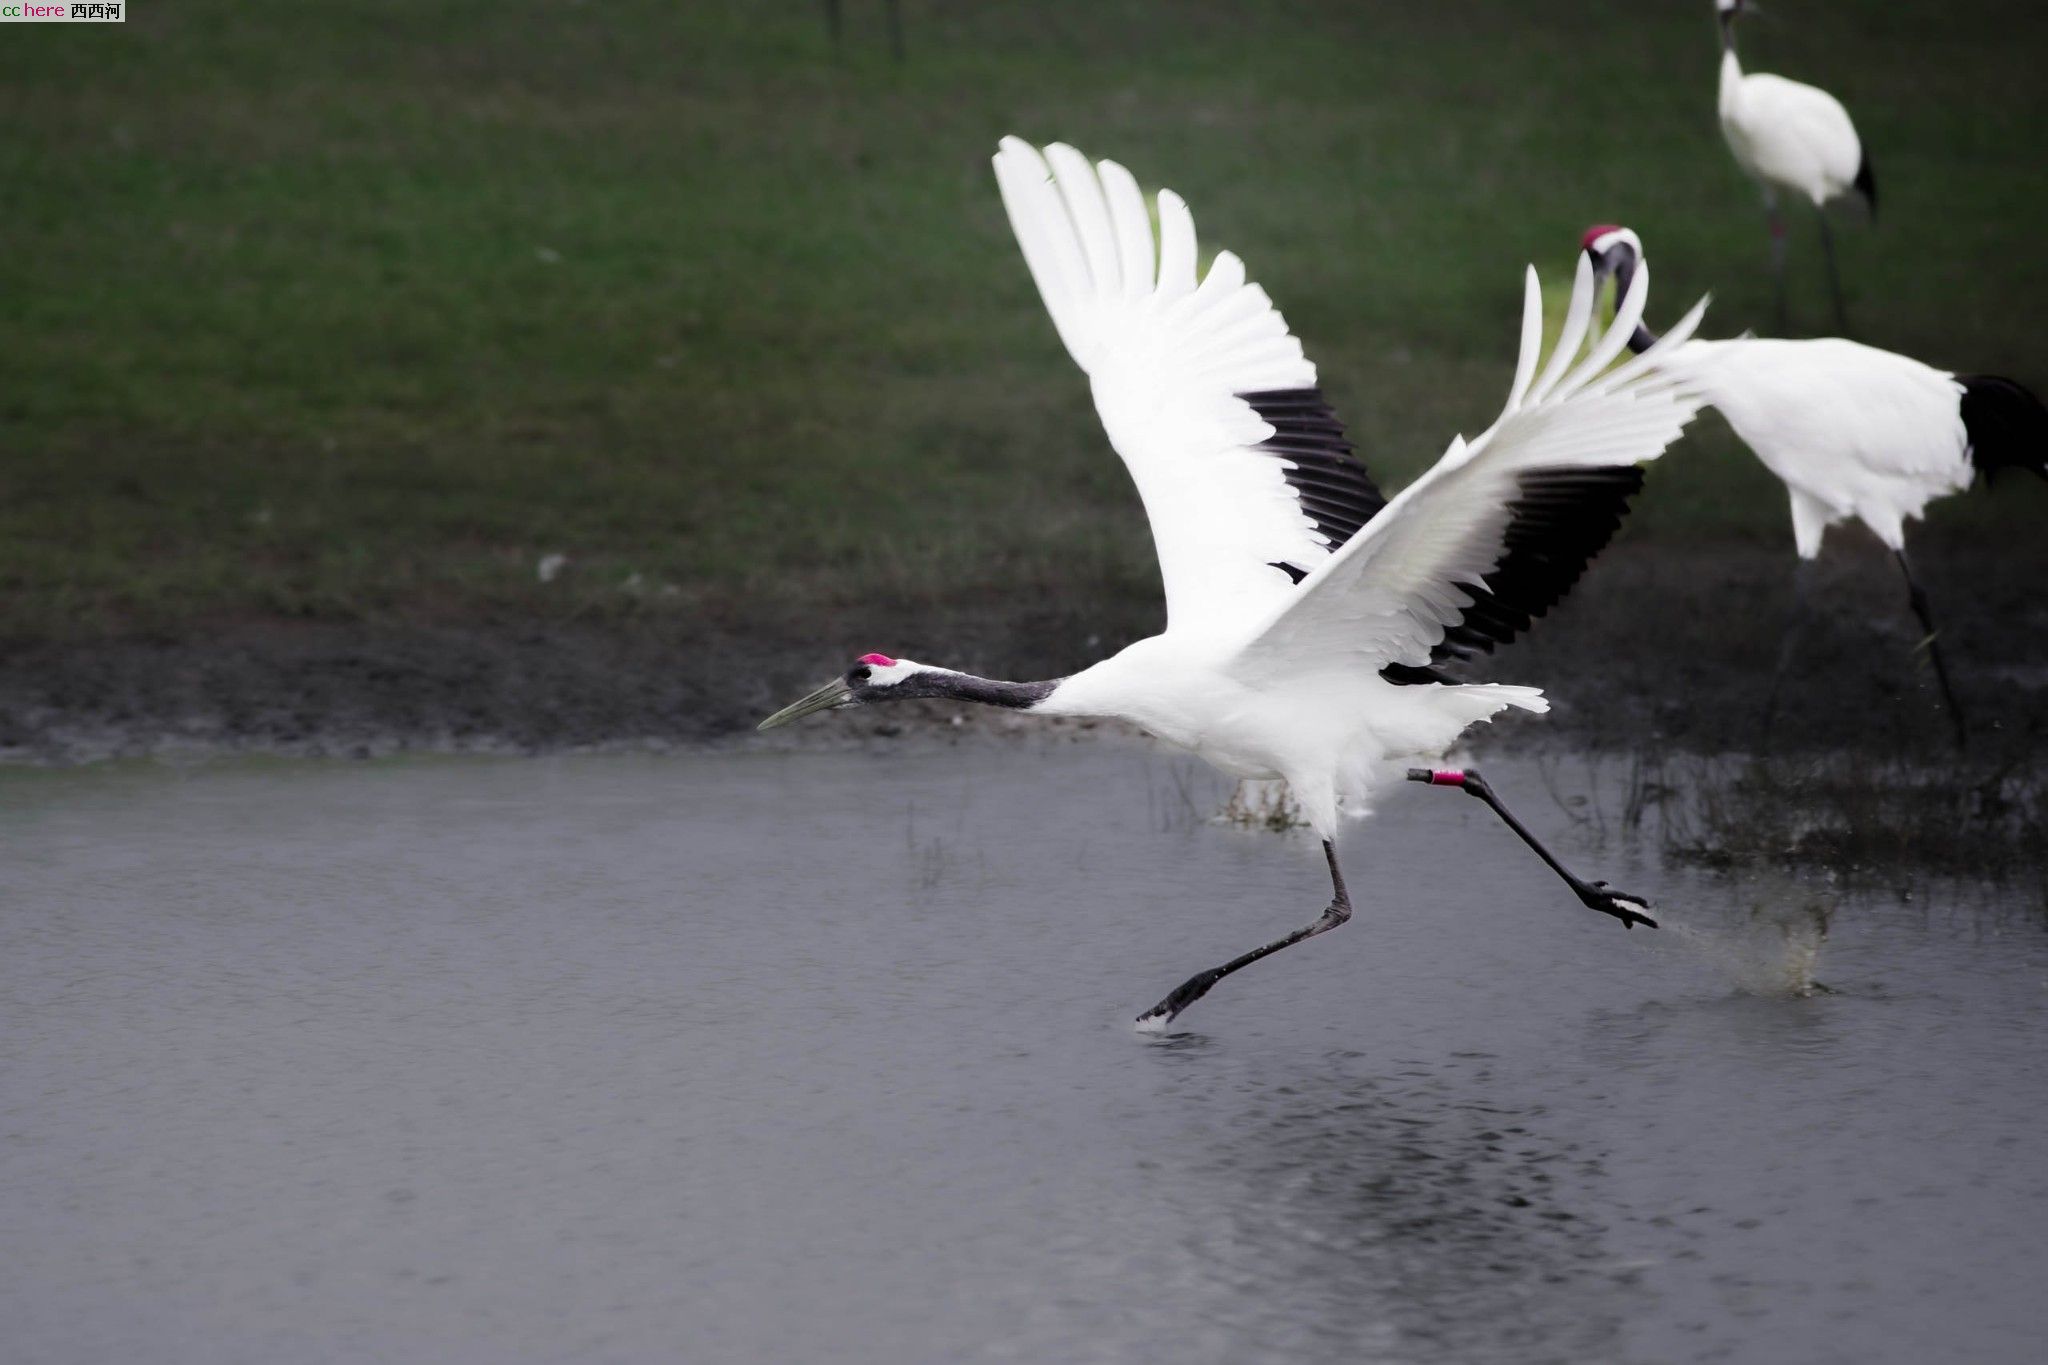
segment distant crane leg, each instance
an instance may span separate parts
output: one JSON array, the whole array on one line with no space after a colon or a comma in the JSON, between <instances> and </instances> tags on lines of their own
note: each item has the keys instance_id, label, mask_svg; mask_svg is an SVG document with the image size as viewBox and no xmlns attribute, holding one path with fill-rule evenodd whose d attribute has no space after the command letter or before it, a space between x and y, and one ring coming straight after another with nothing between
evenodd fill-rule
<instances>
[{"instance_id":1,"label":"distant crane leg","mask_svg":"<svg viewBox=\"0 0 2048 1365\"><path fill-rule=\"evenodd\" d=\"M840 49L843 32L842 25L841 0L825 0L825 8L829 35L835 49Z\"/></svg>"},{"instance_id":2,"label":"distant crane leg","mask_svg":"<svg viewBox=\"0 0 2048 1365\"><path fill-rule=\"evenodd\" d=\"M1898 550L1896 557L1908 586L1910 603L1925 633L1922 643L1932 664L1947 709L1951 718L1958 749L1966 748L1967 730L1963 714L1953 692L1938 639L1939 632L1933 620L1927 595L1915 577L1904 550Z\"/></svg>"},{"instance_id":3,"label":"distant crane leg","mask_svg":"<svg viewBox=\"0 0 2048 1365\"><path fill-rule=\"evenodd\" d=\"M886 0L886 18L891 51L893 60L900 62L905 59L905 44L900 9L900 0Z\"/></svg>"},{"instance_id":4,"label":"distant crane leg","mask_svg":"<svg viewBox=\"0 0 2048 1365\"><path fill-rule=\"evenodd\" d=\"M1613 889L1604 882L1588 883L1571 872L1513 815L1475 770L1409 769L1408 780L1443 786L1454 786L1481 800L1563 880L1586 907L1619 919L1629 929L1639 923L1655 929L1658 923L1644 912L1651 908L1646 899Z\"/></svg>"},{"instance_id":5,"label":"distant crane leg","mask_svg":"<svg viewBox=\"0 0 2048 1365\"><path fill-rule=\"evenodd\" d=\"M1309 925L1242 955L1222 965L1191 977L1136 1020L1139 1027L1162 1027L1207 993L1218 981L1248 965L1294 944L1341 926L1351 918L1352 909L1333 845L1328 839L1323 844L1334 888L1333 900L1318 919Z\"/></svg>"},{"instance_id":6,"label":"distant crane leg","mask_svg":"<svg viewBox=\"0 0 2048 1365\"><path fill-rule=\"evenodd\" d=\"M1824 207L1817 206L1816 210L1828 273L1838 335L1846 336L1848 332L1843 294L1837 264L1831 226Z\"/></svg>"},{"instance_id":7,"label":"distant crane leg","mask_svg":"<svg viewBox=\"0 0 2048 1365\"><path fill-rule=\"evenodd\" d=\"M1767 225L1770 237L1770 258L1773 277L1777 325L1776 329L1781 335L1787 330L1788 322L1786 267L1787 249L1786 226L1778 207L1776 197L1772 196L1766 200Z\"/></svg>"},{"instance_id":8,"label":"distant crane leg","mask_svg":"<svg viewBox=\"0 0 2048 1365\"><path fill-rule=\"evenodd\" d=\"M1778 700L1795 655L1809 624L1811 578L1814 572L1814 561L1802 558L1797 561L1793 581L1793 599L1787 617L1780 649L1765 702L1762 728L1764 749L1769 749Z\"/></svg>"}]
</instances>

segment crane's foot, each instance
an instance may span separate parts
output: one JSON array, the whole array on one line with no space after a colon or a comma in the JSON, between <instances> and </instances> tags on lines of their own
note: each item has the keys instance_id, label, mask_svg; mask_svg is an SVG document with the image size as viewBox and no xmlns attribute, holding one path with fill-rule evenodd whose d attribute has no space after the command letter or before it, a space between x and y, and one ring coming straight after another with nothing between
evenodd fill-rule
<instances>
[{"instance_id":1,"label":"crane's foot","mask_svg":"<svg viewBox=\"0 0 2048 1365\"><path fill-rule=\"evenodd\" d=\"M1658 922L1647 913L1653 908L1646 899L1612 888L1604 881L1598 881L1588 884L1579 882L1572 887L1585 907L1618 918L1626 928L1633 928L1637 923L1652 928L1659 928Z\"/></svg>"},{"instance_id":2,"label":"crane's foot","mask_svg":"<svg viewBox=\"0 0 2048 1365\"><path fill-rule=\"evenodd\" d=\"M1138 1030L1151 1033L1163 1032L1180 1013L1205 995L1225 973L1219 969L1212 969L1193 976L1176 988L1151 1009L1137 1017L1135 1025Z\"/></svg>"},{"instance_id":3,"label":"crane's foot","mask_svg":"<svg viewBox=\"0 0 2048 1365\"><path fill-rule=\"evenodd\" d=\"M1161 1033L1182 1012L1206 994L1218 981L1251 964L1294 944L1341 926L1350 920L1352 911L1333 844L1326 838L1323 847L1333 884L1334 897L1316 921L1216 967L1190 977L1155 1006L1137 1018L1136 1025L1141 1032Z\"/></svg>"}]
</instances>

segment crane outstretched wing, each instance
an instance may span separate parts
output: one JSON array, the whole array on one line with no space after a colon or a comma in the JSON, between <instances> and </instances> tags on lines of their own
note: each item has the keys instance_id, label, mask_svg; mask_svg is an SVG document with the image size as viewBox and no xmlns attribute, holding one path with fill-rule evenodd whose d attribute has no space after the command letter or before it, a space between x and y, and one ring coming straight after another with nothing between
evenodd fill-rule
<instances>
[{"instance_id":1,"label":"crane outstretched wing","mask_svg":"<svg viewBox=\"0 0 2048 1365\"><path fill-rule=\"evenodd\" d=\"M1157 233L1134 178L1114 161L1091 164L1072 148L1055 143L1041 151L1011 136L993 160L1002 197L1026 262L1065 347L1088 376L1102 424L1136 484L1151 524L1167 600L1169 629L1238 632L1267 612L1386 504L1316 386L1316 370L1262 288L1247 280L1239 258L1222 251L1198 282L1194 223L1185 203L1169 189L1157 194Z\"/></svg>"},{"instance_id":2,"label":"crane outstretched wing","mask_svg":"<svg viewBox=\"0 0 2048 1365\"><path fill-rule=\"evenodd\" d=\"M1470 444L1458 437L1443 457L1319 567L1253 631L1231 665L1232 671L1252 684L1326 667L1336 672L1410 668L1490 650L1512 638L1559 600L1616 530L1628 498L1641 484L1641 463L1660 455L1703 403L1684 381L1655 368L1665 354L1690 336L1704 312L1704 300L1650 350L1607 374L1643 312L1649 270L1639 268L1611 326L1568 374L1586 338L1596 293L1590 261L1583 254L1559 344L1538 377L1542 302L1534 270L1528 271L1521 355L1506 407L1496 424Z\"/></svg>"}]
</instances>

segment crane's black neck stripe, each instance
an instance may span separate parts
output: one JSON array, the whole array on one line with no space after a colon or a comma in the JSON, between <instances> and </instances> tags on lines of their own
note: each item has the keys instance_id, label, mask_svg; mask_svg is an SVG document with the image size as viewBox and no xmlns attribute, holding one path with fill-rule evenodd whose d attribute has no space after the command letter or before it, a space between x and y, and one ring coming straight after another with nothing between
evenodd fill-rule
<instances>
[{"instance_id":1,"label":"crane's black neck stripe","mask_svg":"<svg viewBox=\"0 0 2048 1365\"><path fill-rule=\"evenodd\" d=\"M1617 307L1627 295L1639 264L1639 253L1624 240L1609 249L1618 255L1614 270ZM1641 354L1656 343L1658 336L1639 320L1628 342L1628 346L1632 353Z\"/></svg>"},{"instance_id":2,"label":"crane's black neck stripe","mask_svg":"<svg viewBox=\"0 0 2048 1365\"><path fill-rule=\"evenodd\" d=\"M1253 447L1283 461L1282 472L1303 510L1332 551L1346 542L1387 503L1345 436L1343 425L1317 388L1244 392L1237 395L1274 429L1273 436ZM1278 565L1289 572L1293 576L1292 566Z\"/></svg>"},{"instance_id":3,"label":"crane's black neck stripe","mask_svg":"<svg viewBox=\"0 0 2048 1365\"><path fill-rule=\"evenodd\" d=\"M1015 709L1028 709L1051 697L1060 680L1015 682L984 678L969 674L937 671L916 673L898 683L864 690L863 701L880 701L925 698L955 700Z\"/></svg>"}]
</instances>

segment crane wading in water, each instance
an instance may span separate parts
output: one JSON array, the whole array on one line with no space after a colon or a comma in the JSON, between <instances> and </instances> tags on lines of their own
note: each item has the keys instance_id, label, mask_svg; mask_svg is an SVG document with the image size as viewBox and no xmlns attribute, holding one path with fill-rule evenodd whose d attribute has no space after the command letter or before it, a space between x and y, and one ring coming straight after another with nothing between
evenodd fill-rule
<instances>
[{"instance_id":1,"label":"crane wading in water","mask_svg":"<svg viewBox=\"0 0 2048 1365\"><path fill-rule=\"evenodd\" d=\"M865 654L843 675L761 723L764 730L821 710L907 698L950 698L1051 715L1123 719L1200 756L1229 776L1286 780L1323 844L1335 895L1315 922L1184 982L1137 1022L1160 1029L1231 972L1348 921L1352 909L1335 850L1341 812L1358 817L1391 785L1407 779L1460 788L1489 805L1589 907L1629 925L1653 925L1645 900L1575 876L1516 820L1477 773L1409 766L1441 757L1467 728L1507 708L1548 709L1538 688L1454 682L1439 666L1492 650L1557 602L1615 531L1647 461L1676 439L1699 403L1644 356L1610 372L1644 310L1647 272L1637 270L1616 320L1577 367L1597 294L1591 261L1582 254L1559 345L1538 375L1542 304L1534 270L1527 272L1520 358L1501 419L1473 442L1456 438L1435 466L1389 502L1381 496L1316 386L1317 373L1268 297L1226 250L1198 281L1195 228L1186 204L1168 189L1157 194L1157 236L1135 179L1118 164L1006 137L994 162L999 187L1021 250L1062 341L1089 378L1104 427L1137 486L1151 524L1166 596L1167 630L1072 676L1038 683L993 680L881 654ZM1705 307L1703 302L1658 350L1682 343Z\"/></svg>"},{"instance_id":2,"label":"crane wading in water","mask_svg":"<svg viewBox=\"0 0 2048 1365\"><path fill-rule=\"evenodd\" d=\"M1719 82L1719 116L1725 139L1737 163L1762 189L1766 204L1779 331L1786 328L1785 225L1776 205L1779 191L1805 198L1814 205L1822 239L1838 331L1848 331L1833 238L1824 205L1853 190L1864 198L1873 217L1877 207L1877 193L1870 161L1848 112L1834 96L1816 87L1771 74L1744 74L1735 50L1735 28L1746 0L1716 0L1723 50Z\"/></svg>"},{"instance_id":3,"label":"crane wading in water","mask_svg":"<svg viewBox=\"0 0 2048 1365\"><path fill-rule=\"evenodd\" d=\"M1659 345L1656 335L1638 321L1630 345L1637 352L1658 351L1658 364L1722 414L1736 434L1788 488L1797 559L1793 611L1771 684L1767 721L1803 629L1811 569L1828 526L1850 519L1862 522L1897 558L1960 747L1968 734L1950 683L1928 600L1906 556L1904 526L1935 499L1966 490L1980 472L1989 479L2005 468L2022 468L2048 478L2048 410L2026 387L2000 376L1951 374L1901 355L1840 338L1691 340L1675 347ZM1618 294L1627 295L1643 256L1639 236L1623 226L1599 225L1586 230L1581 245L1600 282L1613 276Z\"/></svg>"}]
</instances>

